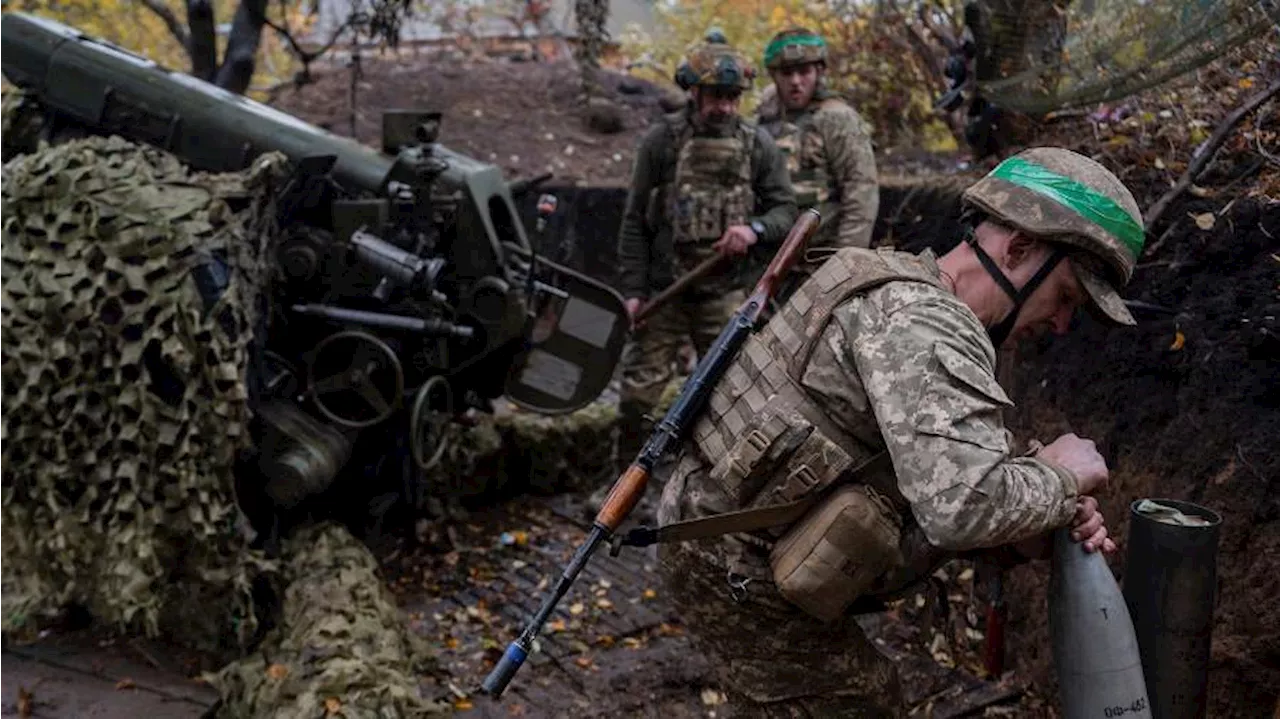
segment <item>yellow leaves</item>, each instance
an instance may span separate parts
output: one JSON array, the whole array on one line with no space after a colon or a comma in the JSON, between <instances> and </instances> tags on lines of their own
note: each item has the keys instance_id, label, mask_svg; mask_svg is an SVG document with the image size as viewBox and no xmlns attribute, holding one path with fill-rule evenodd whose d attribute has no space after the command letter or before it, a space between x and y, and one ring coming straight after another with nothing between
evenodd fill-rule
<instances>
[{"instance_id":1,"label":"yellow leaves","mask_svg":"<svg viewBox=\"0 0 1280 719\"><path fill-rule=\"evenodd\" d=\"M596 606L601 609L610 609L613 607L613 603L607 598L602 598L596 599Z\"/></svg>"},{"instance_id":2,"label":"yellow leaves","mask_svg":"<svg viewBox=\"0 0 1280 719\"><path fill-rule=\"evenodd\" d=\"M473 703L468 699L458 699L453 704L454 708L460 711L465 711L473 708Z\"/></svg>"},{"instance_id":3,"label":"yellow leaves","mask_svg":"<svg viewBox=\"0 0 1280 719\"><path fill-rule=\"evenodd\" d=\"M1245 77L1240 79L1237 83L1237 86L1241 89L1252 89L1255 84L1253 79L1249 77Z\"/></svg>"},{"instance_id":4,"label":"yellow leaves","mask_svg":"<svg viewBox=\"0 0 1280 719\"><path fill-rule=\"evenodd\" d=\"M576 602L570 606L569 611L571 615L576 616L582 614L585 610L585 605L580 602Z\"/></svg>"},{"instance_id":5,"label":"yellow leaves","mask_svg":"<svg viewBox=\"0 0 1280 719\"><path fill-rule=\"evenodd\" d=\"M1172 351L1179 351L1183 349L1186 339L1184 334L1179 329L1175 333L1175 337L1169 348Z\"/></svg>"},{"instance_id":6,"label":"yellow leaves","mask_svg":"<svg viewBox=\"0 0 1280 719\"><path fill-rule=\"evenodd\" d=\"M657 595L656 591L650 588L648 588L643 591L642 596L643 600L651 600L656 599Z\"/></svg>"},{"instance_id":7,"label":"yellow leaves","mask_svg":"<svg viewBox=\"0 0 1280 719\"><path fill-rule=\"evenodd\" d=\"M278 681L284 679L289 673L288 667L282 664L276 663L269 666L265 673L272 679Z\"/></svg>"},{"instance_id":8,"label":"yellow leaves","mask_svg":"<svg viewBox=\"0 0 1280 719\"><path fill-rule=\"evenodd\" d=\"M586 656L580 656L575 659L576 665L585 670L592 668L593 662L591 658Z\"/></svg>"},{"instance_id":9,"label":"yellow leaves","mask_svg":"<svg viewBox=\"0 0 1280 719\"><path fill-rule=\"evenodd\" d=\"M562 619L551 620L547 625L548 632L553 633L562 632L566 630L566 622Z\"/></svg>"},{"instance_id":10,"label":"yellow leaves","mask_svg":"<svg viewBox=\"0 0 1280 719\"><path fill-rule=\"evenodd\" d=\"M136 688L136 683L130 678L123 678L114 685L116 690L132 689Z\"/></svg>"}]
</instances>

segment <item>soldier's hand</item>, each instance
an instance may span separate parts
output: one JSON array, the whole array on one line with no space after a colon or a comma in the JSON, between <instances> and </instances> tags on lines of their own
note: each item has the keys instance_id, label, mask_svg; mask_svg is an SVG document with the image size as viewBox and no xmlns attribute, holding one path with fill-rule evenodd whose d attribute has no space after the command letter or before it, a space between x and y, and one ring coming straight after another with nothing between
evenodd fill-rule
<instances>
[{"instance_id":1,"label":"soldier's hand","mask_svg":"<svg viewBox=\"0 0 1280 719\"><path fill-rule=\"evenodd\" d=\"M1036 456L1071 471L1077 480L1079 496L1091 495L1106 488L1109 472L1104 459L1097 450L1094 442L1070 433L1058 438L1052 443L1042 449Z\"/></svg>"},{"instance_id":2,"label":"soldier's hand","mask_svg":"<svg viewBox=\"0 0 1280 719\"><path fill-rule=\"evenodd\" d=\"M713 249L725 255L732 256L745 254L749 248L757 242L758 238L756 234L750 227L743 225L736 225L729 228L719 240L713 245Z\"/></svg>"},{"instance_id":3,"label":"soldier's hand","mask_svg":"<svg viewBox=\"0 0 1280 719\"><path fill-rule=\"evenodd\" d=\"M1109 538L1104 518L1098 508L1097 500L1089 495L1078 499L1077 508L1071 527L1071 537L1074 541L1082 542L1086 552L1092 552L1101 549L1104 554L1113 554L1116 550L1116 546L1113 540Z\"/></svg>"},{"instance_id":4,"label":"soldier's hand","mask_svg":"<svg viewBox=\"0 0 1280 719\"><path fill-rule=\"evenodd\" d=\"M640 298L629 298L625 300L624 305L633 328L637 326L636 321L636 316L644 304L644 300Z\"/></svg>"}]
</instances>

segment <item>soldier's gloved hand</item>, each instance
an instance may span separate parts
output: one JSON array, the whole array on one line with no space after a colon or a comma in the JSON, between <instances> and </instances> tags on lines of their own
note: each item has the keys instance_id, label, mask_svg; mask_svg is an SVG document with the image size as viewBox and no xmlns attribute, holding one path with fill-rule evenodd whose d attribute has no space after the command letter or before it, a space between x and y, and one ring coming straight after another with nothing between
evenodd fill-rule
<instances>
[{"instance_id":1,"label":"soldier's gloved hand","mask_svg":"<svg viewBox=\"0 0 1280 719\"><path fill-rule=\"evenodd\" d=\"M640 298L629 298L625 300L624 305L633 328L637 326L635 319L636 315L644 304L644 300Z\"/></svg>"},{"instance_id":2,"label":"soldier's gloved hand","mask_svg":"<svg viewBox=\"0 0 1280 719\"><path fill-rule=\"evenodd\" d=\"M742 255L746 253L749 248L757 242L758 238L756 234L750 227L743 225L737 225L729 227L722 237L713 245L713 249L722 254L730 256Z\"/></svg>"},{"instance_id":3,"label":"soldier's gloved hand","mask_svg":"<svg viewBox=\"0 0 1280 719\"><path fill-rule=\"evenodd\" d=\"M1107 487L1109 472L1104 459L1098 452L1093 441L1079 437L1072 432L1061 436L1038 452L1035 457L1068 470L1076 477L1078 487L1077 492L1080 496L1091 495Z\"/></svg>"},{"instance_id":4,"label":"soldier's gloved hand","mask_svg":"<svg viewBox=\"0 0 1280 719\"><path fill-rule=\"evenodd\" d=\"M1089 496L1085 496L1078 499L1077 509L1071 525L1071 536L1074 541L1082 542L1086 552L1092 552L1101 549L1104 554L1113 554L1116 550L1116 546L1113 540L1109 538L1103 515L1098 510L1098 504L1096 498Z\"/></svg>"}]
</instances>

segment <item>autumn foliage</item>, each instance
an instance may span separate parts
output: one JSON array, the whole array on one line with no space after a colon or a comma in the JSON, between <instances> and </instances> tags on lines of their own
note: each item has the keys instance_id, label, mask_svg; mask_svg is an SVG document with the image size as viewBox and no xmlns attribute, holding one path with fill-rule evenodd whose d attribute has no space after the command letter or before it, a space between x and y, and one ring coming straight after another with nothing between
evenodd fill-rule
<instances>
[{"instance_id":1,"label":"autumn foliage","mask_svg":"<svg viewBox=\"0 0 1280 719\"><path fill-rule=\"evenodd\" d=\"M698 42L712 26L722 29L730 41L760 65L767 41L779 30L798 25L822 32L829 46L828 80L874 127L877 144L882 147L910 145L935 150L955 148L954 139L943 117L932 109L933 99L945 89L941 71L946 51L919 22L916 3L901 3L913 11L900 10L895 3L864 4L845 0L819 3L800 0L709 0L677 0L672 4L655 5L657 27L651 34L633 27L620 39L631 72L653 80L669 82L689 45ZM960 3L948 0L925 3L945 25L954 27ZM753 110L771 81L763 68L744 109Z\"/></svg>"}]
</instances>

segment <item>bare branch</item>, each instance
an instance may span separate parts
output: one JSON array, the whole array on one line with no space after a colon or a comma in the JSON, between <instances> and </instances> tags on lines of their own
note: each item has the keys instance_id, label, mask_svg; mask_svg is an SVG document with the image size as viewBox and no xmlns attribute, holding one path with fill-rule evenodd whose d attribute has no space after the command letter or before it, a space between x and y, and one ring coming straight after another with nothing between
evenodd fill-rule
<instances>
[{"instance_id":1,"label":"bare branch","mask_svg":"<svg viewBox=\"0 0 1280 719\"><path fill-rule=\"evenodd\" d=\"M1234 128L1244 118L1280 92L1280 80L1276 80L1267 87L1251 97L1222 120L1216 130L1205 143L1199 156L1191 162L1175 186L1156 202L1149 211L1145 222L1146 230L1150 231L1176 198L1189 187L1203 171ZM1150 256L1160 243L1156 242L1146 253Z\"/></svg>"},{"instance_id":2,"label":"bare branch","mask_svg":"<svg viewBox=\"0 0 1280 719\"><path fill-rule=\"evenodd\" d=\"M158 17L165 25L176 40L185 48L189 48L190 37L187 30L170 7L165 4L163 0L142 0L142 4Z\"/></svg>"}]
</instances>

